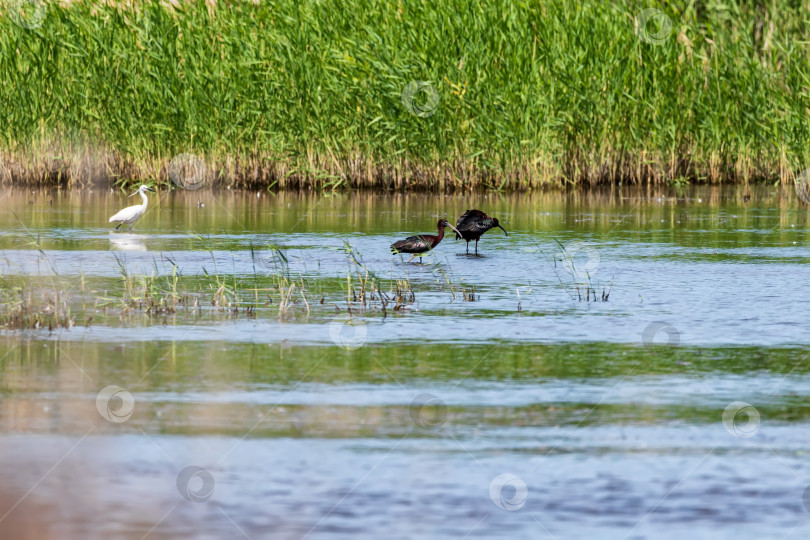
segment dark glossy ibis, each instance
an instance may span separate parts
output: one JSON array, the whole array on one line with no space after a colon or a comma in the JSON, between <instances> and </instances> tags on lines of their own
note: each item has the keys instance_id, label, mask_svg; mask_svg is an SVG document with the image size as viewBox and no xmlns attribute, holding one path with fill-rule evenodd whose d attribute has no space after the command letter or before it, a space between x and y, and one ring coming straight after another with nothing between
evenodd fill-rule
<instances>
[{"instance_id":1,"label":"dark glossy ibis","mask_svg":"<svg viewBox=\"0 0 810 540\"><path fill-rule=\"evenodd\" d=\"M390 246L392 254L407 253L414 255L407 262L412 261L415 257L419 256L421 264L423 255L433 249L440 243L444 236L445 227L449 227L458 233L459 231L454 227L445 219L442 219L437 222L438 235L422 235L412 236L396 242Z\"/></svg>"},{"instance_id":2,"label":"dark glossy ibis","mask_svg":"<svg viewBox=\"0 0 810 540\"><path fill-rule=\"evenodd\" d=\"M482 235L492 228L497 227L504 231L505 235L508 236L507 232L499 223L498 218L490 218L483 212L479 210L473 209L465 212L458 220L456 226L456 239L463 238L467 243L467 253L469 253L469 242L475 239L475 254L478 254L477 246L478 242Z\"/></svg>"}]
</instances>

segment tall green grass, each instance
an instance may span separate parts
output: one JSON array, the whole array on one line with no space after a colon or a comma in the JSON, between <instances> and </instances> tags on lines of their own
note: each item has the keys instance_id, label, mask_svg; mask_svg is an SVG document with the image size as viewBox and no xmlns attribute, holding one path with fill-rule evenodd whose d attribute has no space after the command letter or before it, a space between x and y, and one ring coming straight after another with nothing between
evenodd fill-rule
<instances>
[{"instance_id":1,"label":"tall green grass","mask_svg":"<svg viewBox=\"0 0 810 540\"><path fill-rule=\"evenodd\" d=\"M220 1L216 7L197 0L173 6L142 2L130 7L79 1L66 7L50 3L40 28L19 27L5 12L0 15L0 145L3 181L54 182L125 181L142 175L167 181L167 164L178 153L194 153L206 160L209 182L239 186L279 186L409 188L527 188L549 184L628 182L789 180L808 165L808 50L810 1L683 1L663 2L584 0L492 1L473 6L453 1L298 0ZM647 43L638 36L637 15L650 6L662 10L672 22L672 32L659 44ZM429 81L440 101L431 114L419 115L403 103L402 94L412 81ZM424 91L416 95L416 110L433 105Z\"/></svg>"}]
</instances>

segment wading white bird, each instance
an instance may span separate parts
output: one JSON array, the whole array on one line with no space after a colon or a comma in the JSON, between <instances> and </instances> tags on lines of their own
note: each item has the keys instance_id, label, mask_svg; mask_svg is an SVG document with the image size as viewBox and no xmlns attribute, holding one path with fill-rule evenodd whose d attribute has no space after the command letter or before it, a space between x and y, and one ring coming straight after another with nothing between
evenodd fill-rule
<instances>
[{"instance_id":1,"label":"wading white bird","mask_svg":"<svg viewBox=\"0 0 810 540\"><path fill-rule=\"evenodd\" d=\"M139 205L134 205L126 208L113 215L109 220L110 223L115 222L119 222L115 229L118 230L122 224L128 224L130 231L135 222L142 217L146 210L148 205L148 200L145 194L146 191L155 193L155 190L145 185L141 185L137 191L129 196L131 197L137 194L140 194L143 202Z\"/></svg>"}]
</instances>

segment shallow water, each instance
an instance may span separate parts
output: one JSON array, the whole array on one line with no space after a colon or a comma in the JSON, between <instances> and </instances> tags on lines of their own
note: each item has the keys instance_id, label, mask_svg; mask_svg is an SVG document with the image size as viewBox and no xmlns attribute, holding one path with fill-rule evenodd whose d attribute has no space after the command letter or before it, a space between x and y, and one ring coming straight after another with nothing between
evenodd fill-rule
<instances>
[{"instance_id":1,"label":"shallow water","mask_svg":"<svg viewBox=\"0 0 810 540\"><path fill-rule=\"evenodd\" d=\"M118 192L11 191L0 194L0 278L43 290L53 285L72 297L77 326L70 329L0 332L0 527L45 538L399 537L680 538L801 538L810 532L807 447L810 386L810 335L804 329L810 313L810 231L807 211L789 191L760 187L745 201L741 189L695 188L684 191L615 190L610 192L463 196L423 195L321 195L189 192L159 193L133 232L112 232L105 219L130 201ZM121 289L122 274L166 276L178 269L186 277L256 280L279 271L274 247L285 253L289 271L325 302L300 303L284 317L272 303L249 315L179 311L166 315L100 309L89 299ZM450 218L476 206L499 218L510 236L491 230L479 244L480 256L467 256L463 243L448 236L421 266L388 253L390 242L415 233L431 233L440 217ZM360 253L365 267L385 282L410 281L416 301L399 311L357 308L346 314L346 274L356 268L347 258L344 241ZM608 301L580 300L588 284ZM474 288L475 302L461 299Z\"/></svg>"}]
</instances>

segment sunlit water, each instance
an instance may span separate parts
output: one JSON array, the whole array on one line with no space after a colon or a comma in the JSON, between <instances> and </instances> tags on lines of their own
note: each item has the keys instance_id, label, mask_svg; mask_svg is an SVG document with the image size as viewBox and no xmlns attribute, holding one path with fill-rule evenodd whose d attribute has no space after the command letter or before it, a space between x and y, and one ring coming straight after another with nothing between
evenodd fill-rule
<instances>
[{"instance_id":1,"label":"sunlit water","mask_svg":"<svg viewBox=\"0 0 810 540\"><path fill-rule=\"evenodd\" d=\"M410 279L417 301L401 311L355 313L355 326L345 327L345 297L282 318L270 307L249 317L116 316L96 310L95 321L66 330L0 333L0 530L46 538L380 538L442 537L499 538L806 538L810 530L809 495L810 345L810 230L807 211L789 191L761 188L744 201L742 189L704 189L466 196L353 194L335 196L212 192L160 193L132 232L112 232L106 218L131 201L118 192L9 192L0 194L0 275L46 287L49 280L100 291L115 290L124 270L131 275L171 273L175 264L185 276L212 274L242 278L277 271L272 245L284 251L291 273L302 279L344 281L352 267L344 250L346 241L360 253L367 268L383 280ZM422 266L390 254L388 245L413 233L433 233L439 217L454 218L473 206L500 218L510 236L495 230L484 235L476 258L449 234ZM599 293L600 302L580 300L586 281ZM463 292L475 289L476 301L462 301Z\"/></svg>"}]
</instances>

